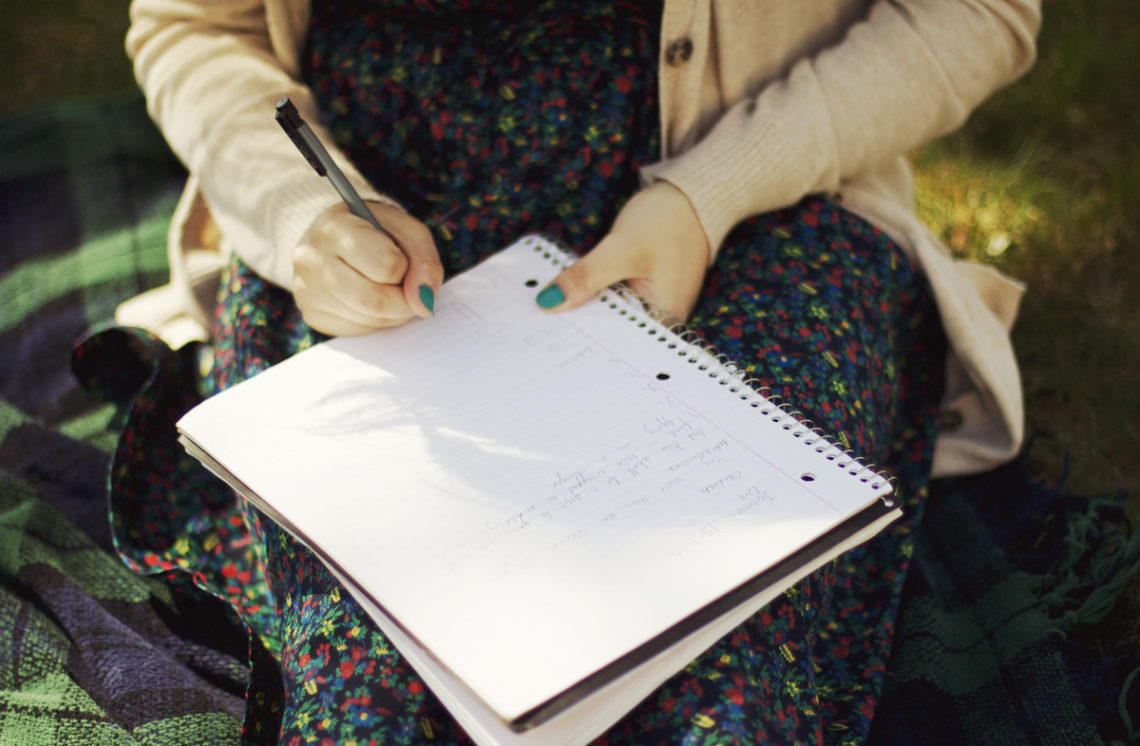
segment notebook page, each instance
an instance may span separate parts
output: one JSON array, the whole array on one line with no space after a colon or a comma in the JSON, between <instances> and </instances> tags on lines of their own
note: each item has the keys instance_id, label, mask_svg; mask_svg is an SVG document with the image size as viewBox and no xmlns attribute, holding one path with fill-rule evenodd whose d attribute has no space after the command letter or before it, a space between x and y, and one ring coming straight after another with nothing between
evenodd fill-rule
<instances>
[{"instance_id":1,"label":"notebook page","mask_svg":"<svg viewBox=\"0 0 1140 746\"><path fill-rule=\"evenodd\" d=\"M672 645L658 652L638 667L625 673L535 728L521 732L513 730L406 635L365 594L358 591L349 577L338 575L402 653L474 741L482 746L577 746L588 743L601 734L675 673L774 599L784 589L840 554L876 534L895 517L889 514L837 546L816 561L774 581L771 587L727 612L710 624L694 630Z\"/></svg>"},{"instance_id":2,"label":"notebook page","mask_svg":"<svg viewBox=\"0 0 1140 746\"><path fill-rule=\"evenodd\" d=\"M529 245L519 245L449 282L440 293L435 317L364 337L336 340L314 348L206 403L186 417L181 427L305 534L388 610L410 634L504 718L513 720L742 582L874 499L877 493L789 434L781 412L765 415L703 370L701 352L683 345L673 348L611 297L566 314L544 314L533 305L535 291L559 270Z\"/></svg>"}]
</instances>

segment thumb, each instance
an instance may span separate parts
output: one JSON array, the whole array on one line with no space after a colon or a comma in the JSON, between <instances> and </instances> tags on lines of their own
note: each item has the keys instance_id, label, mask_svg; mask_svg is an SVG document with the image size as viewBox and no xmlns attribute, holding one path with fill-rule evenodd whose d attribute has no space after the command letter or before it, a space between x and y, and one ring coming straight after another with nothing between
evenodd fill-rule
<instances>
[{"instance_id":1,"label":"thumb","mask_svg":"<svg viewBox=\"0 0 1140 746\"><path fill-rule=\"evenodd\" d=\"M403 288L406 301L418 317L430 317L434 311L436 294L443 280L444 272L436 246L429 230L425 227L421 230L407 230L399 236L400 246L408 261L408 268L404 277Z\"/></svg>"},{"instance_id":2,"label":"thumb","mask_svg":"<svg viewBox=\"0 0 1140 746\"><path fill-rule=\"evenodd\" d=\"M536 303L545 310L560 311L573 309L583 304L612 284L637 276L635 256L629 251L621 251L614 242L604 240L597 247L562 272L536 296Z\"/></svg>"}]
</instances>

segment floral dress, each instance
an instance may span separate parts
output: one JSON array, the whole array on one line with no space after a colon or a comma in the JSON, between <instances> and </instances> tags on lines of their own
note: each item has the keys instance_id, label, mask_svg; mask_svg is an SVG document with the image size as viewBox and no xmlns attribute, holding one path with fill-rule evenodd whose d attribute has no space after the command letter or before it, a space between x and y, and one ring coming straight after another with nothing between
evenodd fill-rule
<instances>
[{"instance_id":1,"label":"floral dress","mask_svg":"<svg viewBox=\"0 0 1140 746\"><path fill-rule=\"evenodd\" d=\"M730 232L710 270L689 326L706 341L764 383L793 409L894 476L906 516L885 532L798 583L671 678L598 740L602 744L859 743L866 739L883 679L900 594L927 490L946 345L928 290L900 248L878 229L826 199L813 196L792 207L746 220ZM338 143L373 184L430 227L448 275L461 271L527 232L542 232L580 253L603 237L622 204L637 189L637 169L660 156L656 82L660 1L315 0L304 71ZM173 438L173 416L193 402L190 393L161 399L153 392L137 398L116 462L112 498L113 523L120 552L131 566L222 597L251 632L251 681L246 736L290 743L465 743L469 739L361 608L305 546L196 470ZM211 368L200 383L207 395L244 379L321 339L303 321L289 293L268 283L233 257L220 286Z\"/></svg>"}]
</instances>

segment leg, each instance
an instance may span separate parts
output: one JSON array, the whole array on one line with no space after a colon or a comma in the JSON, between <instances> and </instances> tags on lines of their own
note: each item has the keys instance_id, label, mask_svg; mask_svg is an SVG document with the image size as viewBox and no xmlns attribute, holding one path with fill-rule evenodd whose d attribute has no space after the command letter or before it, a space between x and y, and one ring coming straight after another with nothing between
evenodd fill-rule
<instances>
[{"instance_id":1,"label":"leg","mask_svg":"<svg viewBox=\"0 0 1140 746\"><path fill-rule=\"evenodd\" d=\"M864 740L881 686L898 598L911 548L911 528L920 517L932 455L935 416L941 393L944 343L935 309L900 249L870 225L824 201L813 198L794 208L749 220L733 231L709 273L704 291L690 324L704 339L757 377L789 405L849 447L895 475L907 516L884 533L796 585L673 678L606 735L608 743L856 743Z\"/></svg>"},{"instance_id":2,"label":"leg","mask_svg":"<svg viewBox=\"0 0 1140 746\"><path fill-rule=\"evenodd\" d=\"M281 737L282 744L305 744L312 735L320 742L336 743L377 741L386 744L467 742L464 734L355 601L307 547L243 501L246 522L260 561L255 571L266 578L276 612L276 626L260 629L270 649L279 654L284 686ZM262 280L240 260L231 261L220 289L211 384L215 390L225 389L318 342L321 338L305 325L289 293Z\"/></svg>"}]
</instances>

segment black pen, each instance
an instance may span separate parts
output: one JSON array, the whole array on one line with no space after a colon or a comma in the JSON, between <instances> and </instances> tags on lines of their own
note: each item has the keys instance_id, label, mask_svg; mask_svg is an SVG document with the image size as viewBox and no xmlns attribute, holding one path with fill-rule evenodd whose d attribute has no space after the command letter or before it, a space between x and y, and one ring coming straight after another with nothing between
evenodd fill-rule
<instances>
[{"instance_id":1,"label":"black pen","mask_svg":"<svg viewBox=\"0 0 1140 746\"><path fill-rule=\"evenodd\" d=\"M396 243L394 237L380 225L359 195L330 156L328 152L301 116L288 97L284 97L276 102L276 120L319 175L328 178L352 213L357 216L366 220L378 230Z\"/></svg>"}]
</instances>

